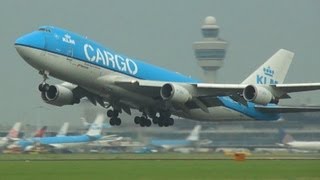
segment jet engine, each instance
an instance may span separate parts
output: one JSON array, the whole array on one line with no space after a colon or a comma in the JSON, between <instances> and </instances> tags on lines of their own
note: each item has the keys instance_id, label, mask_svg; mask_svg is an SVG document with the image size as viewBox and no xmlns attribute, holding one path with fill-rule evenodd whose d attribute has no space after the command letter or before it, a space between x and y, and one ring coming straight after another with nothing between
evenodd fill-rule
<instances>
[{"instance_id":1,"label":"jet engine","mask_svg":"<svg viewBox=\"0 0 320 180\"><path fill-rule=\"evenodd\" d=\"M262 105L265 105L269 103L277 103L277 102L272 93L267 89L261 86L252 85L248 85L243 91L243 95L245 100L251 102Z\"/></svg>"},{"instance_id":2,"label":"jet engine","mask_svg":"<svg viewBox=\"0 0 320 180\"><path fill-rule=\"evenodd\" d=\"M179 103L181 104L186 103L189 99L190 101L192 97L191 95L187 89L179 85L175 84L168 83L163 85L160 91L160 94L163 100L168 100L174 103Z\"/></svg>"},{"instance_id":3,"label":"jet engine","mask_svg":"<svg viewBox=\"0 0 320 180\"><path fill-rule=\"evenodd\" d=\"M50 85L48 90L41 93L41 96L44 101L49 104L57 106L70 105L74 104L75 103L79 103L80 101L79 99L75 99L73 94L72 90L68 89L68 88L61 85Z\"/></svg>"}]
</instances>

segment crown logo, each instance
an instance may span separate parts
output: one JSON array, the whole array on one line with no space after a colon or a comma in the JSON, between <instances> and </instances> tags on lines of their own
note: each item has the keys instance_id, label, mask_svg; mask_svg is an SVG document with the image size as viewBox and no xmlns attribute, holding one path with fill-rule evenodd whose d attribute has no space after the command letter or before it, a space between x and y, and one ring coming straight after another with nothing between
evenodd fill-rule
<instances>
[{"instance_id":1,"label":"crown logo","mask_svg":"<svg viewBox=\"0 0 320 180\"><path fill-rule=\"evenodd\" d=\"M273 77L274 73L274 71L269 65L267 68L263 68L264 74L267 76Z\"/></svg>"}]
</instances>

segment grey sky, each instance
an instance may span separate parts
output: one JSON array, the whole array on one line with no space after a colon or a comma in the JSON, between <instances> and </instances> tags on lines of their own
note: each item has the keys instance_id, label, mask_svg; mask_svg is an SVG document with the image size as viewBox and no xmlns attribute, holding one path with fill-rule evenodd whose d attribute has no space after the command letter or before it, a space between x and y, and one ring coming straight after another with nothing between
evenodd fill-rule
<instances>
[{"instance_id":1,"label":"grey sky","mask_svg":"<svg viewBox=\"0 0 320 180\"><path fill-rule=\"evenodd\" d=\"M1 2L0 9L0 31L1 53L0 80L1 84L0 103L1 123L10 124L18 120L33 123L59 124L68 119L78 122L78 118L83 115L83 110L86 105L82 105L59 108L47 105L41 100L37 87L41 80L41 76L18 56L13 46L15 39L22 35L32 31L42 25L52 25L62 27L87 36L117 51L135 58L144 59L148 62L186 74L201 78L202 72L196 63L192 49L192 42L201 39L200 27L204 18L209 15L215 16L220 27L220 37L230 42L224 67L219 71L219 82L240 82L259 65L280 48L285 48L296 52L294 62L289 71L287 82L320 82L319 62L320 58L320 0L271 0L267 1L251 0L234 1L228 0L215 1L211 0L188 1L182 0L162 0L156 1L144 0L126 1L122 0L96 1L81 1L77 0L67 1L6 0ZM319 97L318 92L311 95L308 102L319 104ZM50 83L59 82L50 78Z\"/></svg>"}]
</instances>

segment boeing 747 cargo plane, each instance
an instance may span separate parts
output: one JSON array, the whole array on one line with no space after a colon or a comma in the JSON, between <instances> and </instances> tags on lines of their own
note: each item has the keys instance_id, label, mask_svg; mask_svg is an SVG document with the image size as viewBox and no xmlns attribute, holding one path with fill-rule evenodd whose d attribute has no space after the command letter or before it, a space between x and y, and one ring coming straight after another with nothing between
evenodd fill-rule
<instances>
[{"instance_id":1,"label":"boeing 747 cargo plane","mask_svg":"<svg viewBox=\"0 0 320 180\"><path fill-rule=\"evenodd\" d=\"M121 125L121 119L117 116L123 112L131 114L131 109L138 109L143 115L134 117L134 123L149 127L152 123L160 126L169 126L175 124L172 115L203 121L236 120L279 120L280 113L314 111L319 111L320 107L291 107L278 105L279 100L291 97L287 93L315 90L320 89L320 83L283 84L286 75L294 55L291 51L282 49L277 52L240 84L215 84L203 83L196 79L149 64L143 61L131 58L113 51L81 35L54 26L44 26L17 39L15 43L15 47L21 57L43 76L43 81L39 86L42 99L47 103L57 106L71 105L79 103L81 99L85 97L95 105L99 104L108 109L107 114L111 125ZM48 75L66 81L61 84L51 85L47 84Z\"/></svg>"}]
</instances>

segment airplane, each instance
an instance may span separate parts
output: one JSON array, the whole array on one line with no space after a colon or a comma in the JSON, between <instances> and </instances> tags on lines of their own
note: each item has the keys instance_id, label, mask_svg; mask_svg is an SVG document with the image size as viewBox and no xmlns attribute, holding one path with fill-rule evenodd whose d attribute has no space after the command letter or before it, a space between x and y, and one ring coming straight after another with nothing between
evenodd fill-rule
<instances>
[{"instance_id":1,"label":"airplane","mask_svg":"<svg viewBox=\"0 0 320 180\"><path fill-rule=\"evenodd\" d=\"M2 137L0 140L0 147L3 147L7 145L10 141L14 141L19 139L19 134L21 126L21 122L16 122L5 137Z\"/></svg>"},{"instance_id":2,"label":"airplane","mask_svg":"<svg viewBox=\"0 0 320 180\"><path fill-rule=\"evenodd\" d=\"M286 133L283 129L279 129L279 132L280 136L282 139L281 143L277 144L280 145L278 146L285 147L293 149L310 150L320 150L320 141L298 141L293 138L290 134Z\"/></svg>"},{"instance_id":3,"label":"airplane","mask_svg":"<svg viewBox=\"0 0 320 180\"><path fill-rule=\"evenodd\" d=\"M290 98L289 93L316 90L320 89L320 83L301 83L287 84L283 83L294 55L291 51L281 49L277 52L255 71L239 84L227 84L205 83L191 77L156 66L147 63L115 52L86 37L67 30L52 26L42 26L37 30L20 37L15 41L15 47L19 55L42 75L43 79L38 88L41 93L41 98L48 104L59 106L78 104L85 97L94 105L98 104L107 109L107 115L110 119L110 125L121 125L119 114L125 112L130 115L132 109L139 110L143 115L134 117L134 123L144 127L149 127L152 123L162 127L172 126L174 122L173 115L198 121L210 121L265 120L275 121L281 118L281 113L304 112L320 111L320 107L299 107L278 105L280 100ZM65 81L60 84L50 85L46 82L49 76Z\"/></svg>"},{"instance_id":4,"label":"airplane","mask_svg":"<svg viewBox=\"0 0 320 180\"><path fill-rule=\"evenodd\" d=\"M47 126L44 126L42 127L34 132L34 133L30 138L16 139L15 139L13 143L7 144L6 149L5 151L8 152L20 152L21 148L21 146L20 142L27 142L32 140L30 139L36 138L40 138L44 136L47 129Z\"/></svg>"},{"instance_id":5,"label":"airplane","mask_svg":"<svg viewBox=\"0 0 320 180\"><path fill-rule=\"evenodd\" d=\"M65 122L61 127L59 131L56 136L59 136L57 137L62 136L66 136L67 134L67 133L69 126L69 122Z\"/></svg>"},{"instance_id":6,"label":"airplane","mask_svg":"<svg viewBox=\"0 0 320 180\"><path fill-rule=\"evenodd\" d=\"M201 130L201 126L200 125L196 125L191 132L189 136L185 139L157 139L151 140L150 145L163 148L167 150L175 148L178 148L192 146L199 142L199 134Z\"/></svg>"},{"instance_id":7,"label":"airplane","mask_svg":"<svg viewBox=\"0 0 320 180\"><path fill-rule=\"evenodd\" d=\"M65 149L73 147L80 146L99 139L103 136L101 136L103 122L105 117L101 114L98 114L94 122L86 133L82 135L70 136L64 136L42 137L37 137L26 140L21 140L16 143L20 146L20 148L26 151L32 150L35 146L41 146L50 148L55 149Z\"/></svg>"}]
</instances>

